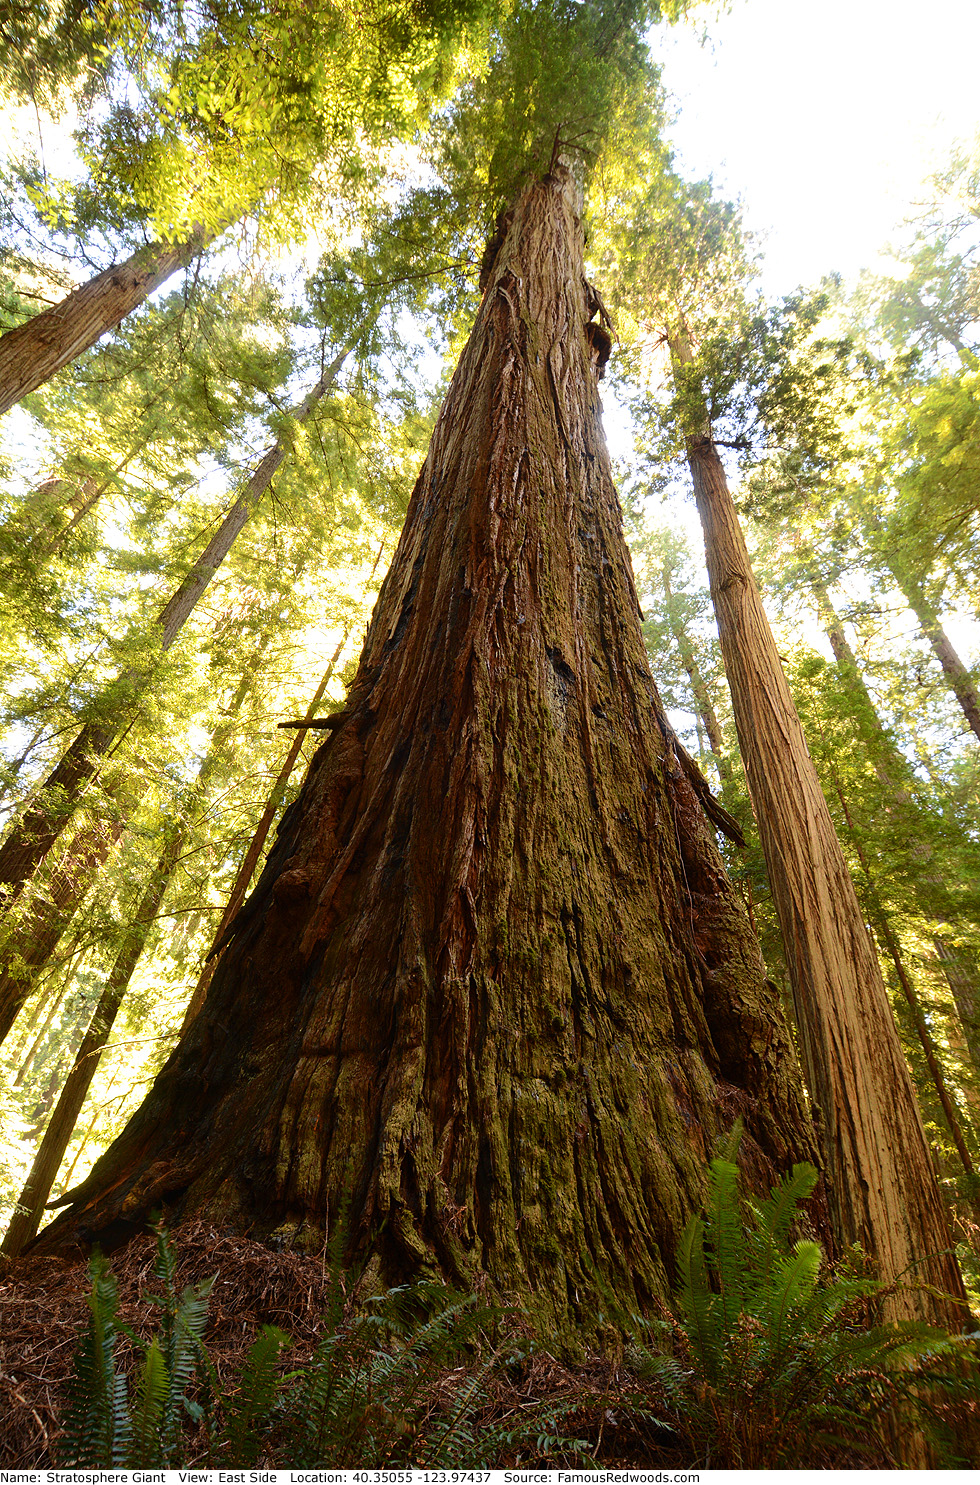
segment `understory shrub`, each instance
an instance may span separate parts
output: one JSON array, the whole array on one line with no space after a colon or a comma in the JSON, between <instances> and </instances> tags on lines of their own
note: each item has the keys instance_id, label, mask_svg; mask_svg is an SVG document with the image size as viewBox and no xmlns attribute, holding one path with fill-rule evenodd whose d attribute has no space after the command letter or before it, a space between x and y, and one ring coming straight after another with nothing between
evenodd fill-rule
<instances>
[{"instance_id":1,"label":"understory shrub","mask_svg":"<svg viewBox=\"0 0 980 1485\"><path fill-rule=\"evenodd\" d=\"M964 1468L980 1464L980 1373L976 1333L953 1337L923 1325L876 1323L885 1288L867 1275L859 1249L831 1268L817 1243L797 1234L818 1173L799 1164L764 1198L740 1194L736 1127L723 1153L709 1164L706 1210L688 1223L678 1249L675 1299L658 1320L618 1321L633 1337L623 1369L602 1378L564 1371L563 1395L549 1403L538 1386L515 1403L514 1378L527 1372L534 1346L494 1339L521 1321L433 1283L395 1288L352 1311L336 1251L313 1355L289 1368L290 1336L265 1324L230 1380L220 1380L204 1340L212 1279L178 1292L174 1249L162 1225L156 1229L155 1295L147 1296L160 1313L157 1335L142 1341L119 1317L119 1289L104 1257L91 1259L88 1327L77 1353L59 1462L84 1468L175 1466L187 1461L214 1466L482 1469L521 1463L594 1463L616 1446L618 1462L736 1469L842 1467L866 1459L871 1467L895 1462L894 1440L905 1429L924 1433L941 1465ZM594 1445L564 1434L572 1426L596 1433ZM123 1366L121 1340L139 1364Z\"/></svg>"}]
</instances>

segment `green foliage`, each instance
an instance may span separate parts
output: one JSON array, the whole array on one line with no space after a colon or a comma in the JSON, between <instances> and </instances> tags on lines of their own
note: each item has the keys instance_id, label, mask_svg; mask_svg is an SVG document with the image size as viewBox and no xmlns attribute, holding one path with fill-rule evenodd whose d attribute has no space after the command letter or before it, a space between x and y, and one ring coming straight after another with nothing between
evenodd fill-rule
<instances>
[{"instance_id":1,"label":"green foliage","mask_svg":"<svg viewBox=\"0 0 980 1485\"><path fill-rule=\"evenodd\" d=\"M289 1467L463 1469L486 1469L517 1452L556 1457L580 1456L589 1446L561 1435L562 1406L532 1408L519 1425L479 1423L489 1381L499 1368L519 1362L526 1352L488 1342L487 1330L498 1327L505 1314L430 1282L387 1290L355 1312L349 1304L339 1263L340 1243L333 1242L331 1295L316 1349L308 1364L282 1374L281 1357L292 1341L284 1331L265 1324L250 1348L239 1376L228 1387L221 1384L203 1339L212 1280L177 1294L175 1249L162 1226L158 1227L154 1273L163 1293L147 1296L161 1311L159 1333L143 1344L118 1318L119 1288L102 1255L91 1259L90 1325L75 1357L75 1375L66 1416L62 1464L94 1468L174 1467L184 1461L192 1440L196 1459L204 1448L208 1463L222 1467L281 1461ZM121 1335L143 1350L132 1399L116 1354Z\"/></svg>"},{"instance_id":2,"label":"green foliage","mask_svg":"<svg viewBox=\"0 0 980 1485\"><path fill-rule=\"evenodd\" d=\"M139 1344L132 1331L118 1320L119 1297L117 1284L103 1255L96 1254L91 1261L92 1290L88 1300L91 1313L86 1339L78 1352L66 1423L66 1464L84 1467L172 1467L182 1461L181 1415L194 1416L195 1406L185 1395L203 1353L202 1336L207 1317L208 1295L214 1279L177 1294L175 1284L176 1256L162 1225L157 1230L157 1250L153 1271L164 1292L150 1297L161 1310L160 1332L146 1344L134 1399L130 1405L125 1374L116 1364L116 1348L120 1334Z\"/></svg>"},{"instance_id":3,"label":"green foliage","mask_svg":"<svg viewBox=\"0 0 980 1485\"><path fill-rule=\"evenodd\" d=\"M686 1439L704 1468L805 1468L831 1446L861 1449L876 1444L875 1424L901 1402L914 1402L914 1382L945 1376L951 1393L977 1399L980 1382L971 1344L918 1324L868 1326L867 1317L882 1287L856 1270L861 1256L855 1251L834 1271L826 1272L820 1244L791 1234L805 1218L799 1206L814 1190L818 1176L814 1167L800 1163L764 1198L740 1198L736 1130L724 1154L710 1162L706 1214L690 1219L677 1253L679 1281L672 1318L650 1326L652 1338L633 1352L638 1372L663 1388L672 1426Z\"/></svg>"}]
</instances>

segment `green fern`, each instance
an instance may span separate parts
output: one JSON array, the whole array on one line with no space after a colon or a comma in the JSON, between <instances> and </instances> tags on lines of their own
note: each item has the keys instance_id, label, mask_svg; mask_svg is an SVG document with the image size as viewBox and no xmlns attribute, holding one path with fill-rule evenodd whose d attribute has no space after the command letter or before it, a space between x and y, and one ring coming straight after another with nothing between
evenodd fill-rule
<instances>
[{"instance_id":1,"label":"green fern","mask_svg":"<svg viewBox=\"0 0 980 1485\"><path fill-rule=\"evenodd\" d=\"M130 1425L125 1377L116 1369L115 1353L118 1330L116 1319L119 1305L118 1286L105 1258L97 1251L90 1260L89 1271L92 1285L88 1300L90 1314L85 1337L75 1354L74 1374L69 1389L69 1400L65 1420L65 1463L84 1468L120 1468L126 1465L130 1447Z\"/></svg>"},{"instance_id":2,"label":"green fern","mask_svg":"<svg viewBox=\"0 0 980 1485\"><path fill-rule=\"evenodd\" d=\"M92 1287L88 1302L91 1316L86 1337L76 1356L75 1376L65 1422L64 1463L93 1468L173 1467L182 1461L182 1422L184 1414L195 1416L195 1406L187 1397L187 1388L204 1356L203 1338L211 1280L176 1295L176 1256L163 1226L158 1226L154 1274L163 1287L163 1294L146 1296L162 1310L159 1335L146 1344L118 1319L118 1286L103 1256L96 1254L90 1264ZM121 1334L145 1352L131 1406L126 1376L115 1368L115 1350Z\"/></svg>"},{"instance_id":3,"label":"green fern","mask_svg":"<svg viewBox=\"0 0 980 1485\"><path fill-rule=\"evenodd\" d=\"M283 1380L279 1374L279 1362L282 1351L290 1344L291 1336L276 1327L264 1325L249 1351L237 1391L223 1399L225 1421L223 1442L227 1456L236 1465L253 1465L257 1463L260 1451L275 1423Z\"/></svg>"},{"instance_id":4,"label":"green fern","mask_svg":"<svg viewBox=\"0 0 980 1485\"><path fill-rule=\"evenodd\" d=\"M809 1165L798 1165L763 1199L740 1200L735 1157L739 1130L734 1132L724 1153L710 1163L705 1213L687 1223L677 1254L679 1283L672 1320L645 1328L650 1339L634 1347L633 1360L641 1374L658 1384L672 1424L707 1468L792 1468L813 1458L813 1450L845 1443L851 1449L875 1444L874 1422L904 1398L916 1404L937 1394L921 1387L922 1377L950 1373L949 1396L977 1395L977 1367L961 1341L919 1324L869 1328L859 1321L882 1286L849 1270L826 1275L820 1245L806 1239L791 1241L801 1202L813 1192L818 1173ZM934 1434L942 1444L942 1408L933 1409L940 1416Z\"/></svg>"}]
</instances>

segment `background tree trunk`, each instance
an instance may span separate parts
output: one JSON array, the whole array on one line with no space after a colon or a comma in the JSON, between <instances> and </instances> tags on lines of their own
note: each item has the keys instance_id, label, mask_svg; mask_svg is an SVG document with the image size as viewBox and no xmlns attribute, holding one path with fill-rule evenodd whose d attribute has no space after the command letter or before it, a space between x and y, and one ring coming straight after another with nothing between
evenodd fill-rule
<instances>
[{"instance_id":1,"label":"background tree trunk","mask_svg":"<svg viewBox=\"0 0 980 1485\"><path fill-rule=\"evenodd\" d=\"M31 1251L123 1242L161 1204L174 1216L196 1212L319 1248L347 1204L349 1243L384 1281L437 1271L469 1284L481 1270L498 1290L532 1294L546 1320L594 1334L613 1301L630 1311L668 1293L675 1243L702 1194L703 1163L717 1134L743 1115L748 1176L759 1186L815 1148L789 1039L757 946L675 749L644 655L637 602L600 423L595 371L606 333L587 326L590 309L571 176L561 167L521 196L493 263L476 324L452 381L367 638L341 726L318 751L252 895L241 911L204 1005L134 1118Z\"/></svg>"},{"instance_id":2,"label":"background tree trunk","mask_svg":"<svg viewBox=\"0 0 980 1485\"><path fill-rule=\"evenodd\" d=\"M980 699L975 681L950 640L935 608L929 601L922 584L907 569L897 553L879 516L865 502L860 509L860 517L872 532L880 555L916 618L923 636L927 639L943 670L948 686L956 697L965 718L974 735L980 740Z\"/></svg>"},{"instance_id":3,"label":"background tree trunk","mask_svg":"<svg viewBox=\"0 0 980 1485\"><path fill-rule=\"evenodd\" d=\"M153 244L141 249L121 264L115 264L72 291L65 299L0 336L0 416L87 349L141 304L160 285L202 249L203 241L198 236L180 244Z\"/></svg>"},{"instance_id":4,"label":"background tree trunk","mask_svg":"<svg viewBox=\"0 0 980 1485\"><path fill-rule=\"evenodd\" d=\"M49 961L81 903L91 888L96 870L106 859L122 833L123 820L117 817L82 828L72 840L37 900L28 905L24 921L0 948L0 1043L7 1037L21 1008L34 990L39 974Z\"/></svg>"},{"instance_id":5,"label":"background tree trunk","mask_svg":"<svg viewBox=\"0 0 980 1485\"><path fill-rule=\"evenodd\" d=\"M785 946L809 1087L822 1121L821 1139L834 1224L842 1243L858 1242L876 1259L885 1282L919 1280L936 1288L904 1292L892 1301L893 1314L914 1314L955 1330L966 1319L965 1295L912 1084L874 950L809 752L761 601L721 460L708 430L688 437L688 456L704 535L707 566L741 749ZM690 358L682 336L671 344L677 365Z\"/></svg>"},{"instance_id":6,"label":"background tree trunk","mask_svg":"<svg viewBox=\"0 0 980 1485\"><path fill-rule=\"evenodd\" d=\"M15 1256L37 1231L43 1211L117 1015L169 885L179 863L190 826L187 815L182 815L170 826L160 858L142 894L134 916L126 928L105 985L36 1154L17 1206L23 1209L13 1216L0 1250ZM188 810L203 804L237 717L252 687L271 634L267 632L249 659L238 686L224 714L228 718L215 729L208 752L201 764Z\"/></svg>"},{"instance_id":7,"label":"background tree trunk","mask_svg":"<svg viewBox=\"0 0 980 1485\"><path fill-rule=\"evenodd\" d=\"M213 977L227 931L242 905L306 736L306 729L299 729L291 744L237 873L207 956L187 1006L180 1032L185 1032L199 1011ZM349 637L346 629L308 706L306 720L312 720Z\"/></svg>"}]
</instances>

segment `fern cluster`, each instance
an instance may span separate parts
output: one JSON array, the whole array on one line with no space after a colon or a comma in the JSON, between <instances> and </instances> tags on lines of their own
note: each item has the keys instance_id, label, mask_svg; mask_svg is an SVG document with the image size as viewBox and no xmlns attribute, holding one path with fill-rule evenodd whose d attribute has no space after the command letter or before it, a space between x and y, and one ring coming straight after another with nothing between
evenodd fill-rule
<instances>
[{"instance_id":1,"label":"fern cluster","mask_svg":"<svg viewBox=\"0 0 980 1485\"><path fill-rule=\"evenodd\" d=\"M127 1380L116 1359L117 1341L122 1334L141 1347L140 1339L119 1318L119 1288L105 1258L97 1253L90 1262L92 1289L88 1298L90 1314L86 1335L75 1357L75 1369L65 1421L66 1463L87 1468L125 1468L173 1465L182 1462L181 1444L184 1419L200 1420L201 1409L187 1394L204 1353L202 1338L213 1279L176 1295L176 1256L163 1228L158 1229L154 1273L164 1292L147 1297L163 1311L159 1333L146 1346L132 1401Z\"/></svg>"},{"instance_id":2,"label":"fern cluster","mask_svg":"<svg viewBox=\"0 0 980 1485\"><path fill-rule=\"evenodd\" d=\"M355 1315L347 1315L342 1282L336 1273L319 1343L308 1365L282 1374L281 1358L291 1338L277 1327L263 1325L234 1384L223 1388L203 1340L211 1280L177 1294L175 1251L163 1227L158 1228L154 1271L163 1293L150 1297L163 1312L158 1335L144 1345L118 1317L119 1290L104 1257L92 1258L89 1329L77 1353L60 1462L90 1468L176 1467L184 1462L191 1430L195 1462L224 1467L283 1462L290 1467L474 1469L494 1467L502 1457L581 1457L589 1445L561 1435L562 1406L538 1407L516 1428L479 1420L493 1371L518 1359L507 1347L490 1347L485 1332L502 1314L437 1285L419 1284L388 1290ZM133 1395L116 1355L120 1334L144 1351Z\"/></svg>"},{"instance_id":3,"label":"fern cluster","mask_svg":"<svg viewBox=\"0 0 980 1485\"><path fill-rule=\"evenodd\" d=\"M818 1176L812 1165L796 1165L765 1199L740 1199L735 1133L728 1154L710 1162L705 1213L688 1222L678 1252L679 1288L671 1317L645 1327L649 1340L634 1348L633 1361L639 1373L662 1389L671 1425L685 1438L695 1458L706 1468L792 1468L814 1463L823 1449L882 1447L876 1423L902 1405L929 1414L928 1392L915 1384L938 1379L960 1397L979 1396L974 1337L952 1337L924 1325L867 1326L868 1306L881 1293L881 1285L857 1272L857 1259L828 1275L819 1243L790 1236L800 1216L799 1204L812 1193Z\"/></svg>"},{"instance_id":4,"label":"fern cluster","mask_svg":"<svg viewBox=\"0 0 980 1485\"><path fill-rule=\"evenodd\" d=\"M518 1428L491 1421L492 1380L527 1355L489 1342L503 1315L435 1284L392 1289L350 1314L336 1250L330 1295L316 1350L306 1365L284 1373L283 1354L292 1343L285 1331L264 1325L232 1385L222 1385L203 1341L211 1280L178 1294L174 1248L160 1226L154 1268L161 1319L156 1337L143 1344L119 1318L119 1290L104 1258L92 1259L89 1328L77 1353L61 1463L91 1468L181 1465L190 1451L195 1462L221 1467L263 1464L349 1468L487 1469L508 1461L594 1460L595 1448L563 1435L562 1422L597 1397L582 1396L528 1410ZM634 1421L667 1425L690 1463L713 1468L797 1468L840 1463L853 1450L887 1451L879 1425L886 1417L893 1437L897 1411L926 1432L946 1466L976 1465L980 1428L980 1385L975 1336L952 1337L921 1325L868 1326L868 1317L882 1286L860 1273L859 1258L828 1273L819 1244L793 1235L818 1173L799 1164L764 1199L740 1197L736 1128L725 1153L709 1165L707 1209L687 1225L678 1252L679 1285L672 1314L660 1321L637 1320L631 1366L656 1392L640 1409L637 1394L606 1399ZM143 1352L132 1390L116 1354L121 1335Z\"/></svg>"}]
</instances>

